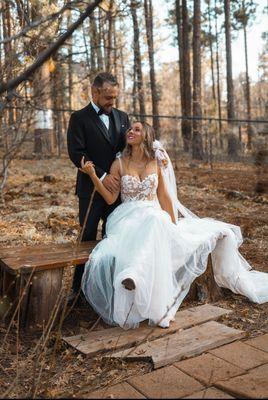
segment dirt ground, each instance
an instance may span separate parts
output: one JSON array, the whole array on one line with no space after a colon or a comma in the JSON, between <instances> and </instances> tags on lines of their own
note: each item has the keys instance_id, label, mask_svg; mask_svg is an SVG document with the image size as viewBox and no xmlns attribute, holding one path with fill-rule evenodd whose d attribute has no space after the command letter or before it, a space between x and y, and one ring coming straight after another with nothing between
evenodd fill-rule
<instances>
[{"instance_id":1,"label":"dirt ground","mask_svg":"<svg viewBox=\"0 0 268 400\"><path fill-rule=\"evenodd\" d=\"M57 339L57 331L52 332L41 353L36 356L35 349L40 337L40 332L35 334L18 330L15 322L6 338L7 326L1 322L0 329L1 357L0 364L0 397L36 397L45 398L82 397L85 392L113 383L121 382L130 376L151 370L151 363L103 360L99 357L89 358L80 354ZM5 191L5 205L1 205L0 214L0 247L44 243L54 243L75 242L79 231L77 201L74 195L75 169L67 157L59 159L33 160L18 159L12 162ZM241 226L244 242L240 249L242 254L256 269L268 272L267 260L268 252L267 240L268 234L268 193L256 194L255 190L258 178L256 169L253 165L214 163L212 171L207 164L190 164L182 161L176 163L176 171L179 197L183 204L201 217L208 216ZM227 325L245 330L250 337L263 333L268 331L268 304L259 305L253 304L243 297L224 289L224 298L215 304L226 308L233 309L233 313L221 318ZM62 334L67 335L86 332L96 322L96 316L86 307L75 307L64 323ZM95 329L107 328L101 321ZM190 305L183 302L181 309Z\"/></svg>"}]
</instances>

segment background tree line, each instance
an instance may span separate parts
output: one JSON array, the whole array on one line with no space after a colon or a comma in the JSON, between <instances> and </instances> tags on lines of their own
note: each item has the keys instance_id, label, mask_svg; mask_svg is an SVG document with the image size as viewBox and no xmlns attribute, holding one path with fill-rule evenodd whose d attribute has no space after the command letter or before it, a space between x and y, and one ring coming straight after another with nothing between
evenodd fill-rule
<instances>
[{"instance_id":1,"label":"background tree line","mask_svg":"<svg viewBox=\"0 0 268 400\"><path fill-rule=\"evenodd\" d=\"M152 122L158 136L171 148L180 149L194 159L204 160L211 146L215 154L226 154L232 159L236 159L243 149L253 152L253 138L260 132L267 132L267 124L250 124L251 119L268 119L268 32L263 32L263 50L258 60L259 78L257 82L250 82L247 40L248 30L255 19L257 8L265 13L267 9L254 1L230 0L170 0L161 5L169 10L164 27L171 27L173 34L174 49L178 55L178 62L159 62L158 52L165 49L166 41L162 33L159 4L156 0L115 0L97 1L81 23L75 25L89 4L81 1L39 0L3 0L0 9L0 98L1 104L0 127L0 144L3 155L2 179L10 161L22 147L25 155L39 157L61 154L65 149L65 138L70 111L82 107L90 100L90 84L95 74L103 70L110 71L118 77L121 93L116 106L141 119ZM244 72L237 78L233 79L232 42L241 29L244 36ZM7 84L18 77L58 40L65 35L61 43L29 76L13 86ZM249 122L242 124L234 122L225 123L224 119L234 120L243 118ZM161 116L182 116L183 119L169 119ZM210 117L219 119L205 121L201 118Z\"/></svg>"}]
</instances>

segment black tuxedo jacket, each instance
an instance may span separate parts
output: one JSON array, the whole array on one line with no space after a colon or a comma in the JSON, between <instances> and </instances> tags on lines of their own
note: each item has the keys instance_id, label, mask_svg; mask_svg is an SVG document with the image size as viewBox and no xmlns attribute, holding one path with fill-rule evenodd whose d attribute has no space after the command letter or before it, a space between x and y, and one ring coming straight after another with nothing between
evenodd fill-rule
<instances>
[{"instance_id":1,"label":"black tuxedo jacket","mask_svg":"<svg viewBox=\"0 0 268 400\"><path fill-rule=\"evenodd\" d=\"M115 128L113 144L110 140L107 129L90 103L88 106L71 114L67 134L67 141L69 157L77 168L81 167L81 160L84 155L85 162L89 160L94 163L97 176L100 178L105 172L109 172L111 165L115 158L117 152L122 151L125 146L125 134L130 125L129 119L127 114L115 108L112 109L112 116ZM78 170L75 193L80 197L88 197L92 194L93 186L92 181L88 175Z\"/></svg>"}]
</instances>

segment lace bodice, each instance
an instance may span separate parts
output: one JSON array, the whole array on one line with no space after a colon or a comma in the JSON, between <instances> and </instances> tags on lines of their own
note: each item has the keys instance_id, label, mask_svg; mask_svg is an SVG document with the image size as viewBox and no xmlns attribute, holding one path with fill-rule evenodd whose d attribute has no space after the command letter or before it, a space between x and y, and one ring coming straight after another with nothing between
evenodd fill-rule
<instances>
[{"instance_id":1,"label":"lace bodice","mask_svg":"<svg viewBox=\"0 0 268 400\"><path fill-rule=\"evenodd\" d=\"M157 173L153 173L148 175L143 179L141 181L138 177L126 174L121 177L121 198L122 202L130 201L145 200L153 201L157 199L158 176Z\"/></svg>"}]
</instances>

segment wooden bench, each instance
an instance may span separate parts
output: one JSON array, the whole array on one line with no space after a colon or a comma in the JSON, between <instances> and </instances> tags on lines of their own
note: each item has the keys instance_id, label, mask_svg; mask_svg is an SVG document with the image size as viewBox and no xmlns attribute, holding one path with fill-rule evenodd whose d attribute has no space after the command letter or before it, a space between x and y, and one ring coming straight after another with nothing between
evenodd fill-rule
<instances>
[{"instance_id":1,"label":"wooden bench","mask_svg":"<svg viewBox=\"0 0 268 400\"><path fill-rule=\"evenodd\" d=\"M50 244L30 246L18 246L11 248L0 248L0 296L8 301L10 305L10 312L16 312L23 327L44 327L51 318L52 314L56 312L56 306L60 311L60 301L62 304L63 292L63 274L64 268L84 263L88 260L89 255L98 242L96 241L91 241L87 242L83 242L78 246L72 243L62 244Z\"/></svg>"},{"instance_id":2,"label":"wooden bench","mask_svg":"<svg viewBox=\"0 0 268 400\"><path fill-rule=\"evenodd\" d=\"M13 248L0 248L0 296L4 297L13 304L9 310L15 312L17 307L17 315L19 315L21 326L28 328L43 327L48 323L55 312L58 304L60 308L61 297L63 293L63 274L64 268L84 263L88 260L89 255L98 242L96 241L82 242L77 248L75 244L70 243L64 244L52 244L29 246L17 246ZM211 258L210 256L206 272L195 280L185 300L189 302L198 301L203 303L217 300L222 296L222 292L215 282L211 264Z\"/></svg>"}]
</instances>

